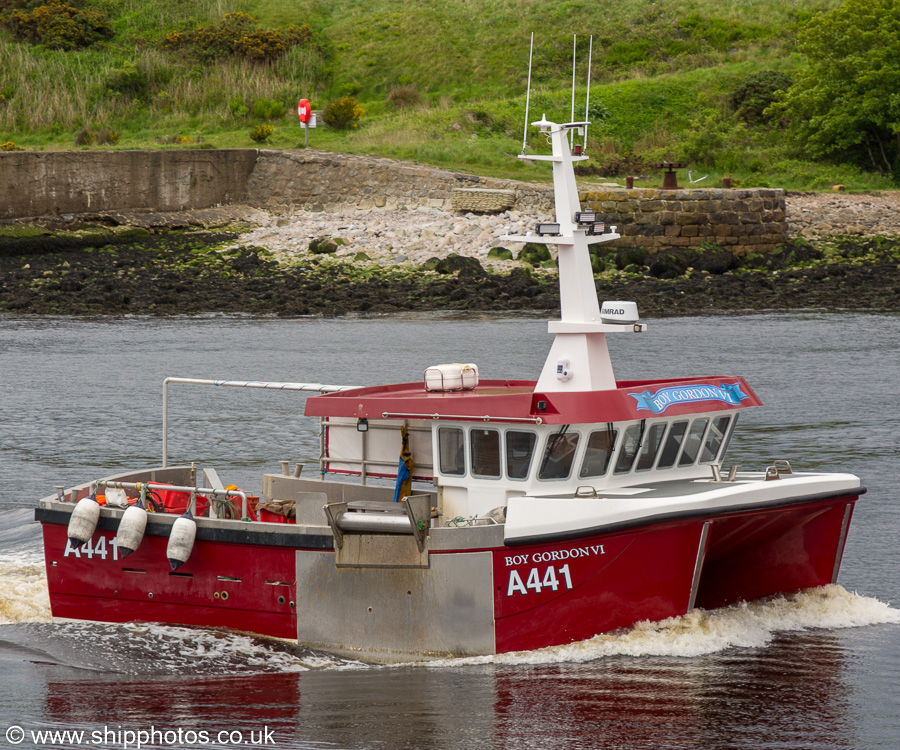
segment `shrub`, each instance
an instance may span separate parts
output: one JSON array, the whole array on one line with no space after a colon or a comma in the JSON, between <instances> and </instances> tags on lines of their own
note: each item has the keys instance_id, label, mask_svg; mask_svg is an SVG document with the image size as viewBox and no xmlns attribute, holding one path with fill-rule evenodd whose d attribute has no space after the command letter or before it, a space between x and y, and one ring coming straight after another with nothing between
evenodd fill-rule
<instances>
[{"instance_id":1,"label":"shrub","mask_svg":"<svg viewBox=\"0 0 900 750\"><path fill-rule=\"evenodd\" d=\"M751 123L764 121L770 117L765 114L765 110L778 99L777 95L779 91L785 91L793 84L790 75L774 70L767 70L751 74L745 78L731 94L729 98L729 104L737 116Z\"/></svg>"},{"instance_id":2,"label":"shrub","mask_svg":"<svg viewBox=\"0 0 900 750\"><path fill-rule=\"evenodd\" d=\"M808 63L781 102L772 107L783 111L796 144L812 157L848 160L861 167L891 173L900 181L900 144L897 137L900 126L900 110L897 91L900 86L900 25L896 20L900 15L900 0L848 0L828 13L816 15L798 34L798 46Z\"/></svg>"},{"instance_id":3,"label":"shrub","mask_svg":"<svg viewBox=\"0 0 900 750\"><path fill-rule=\"evenodd\" d=\"M48 0L47 4L39 5L29 12L28 8L8 11L2 14L2 22L16 37L44 45L49 48L68 50L80 49L112 37L113 31L110 22L104 14L94 9L79 9L61 0Z\"/></svg>"},{"instance_id":4,"label":"shrub","mask_svg":"<svg viewBox=\"0 0 900 750\"><path fill-rule=\"evenodd\" d=\"M24 149L17 146L13 141L7 141L0 144L0 150L5 151L19 151Z\"/></svg>"},{"instance_id":5,"label":"shrub","mask_svg":"<svg viewBox=\"0 0 900 750\"><path fill-rule=\"evenodd\" d=\"M253 141L260 143L264 143L270 138L274 131L274 126L266 124L267 125L260 125L256 126L250 131L249 136Z\"/></svg>"},{"instance_id":6,"label":"shrub","mask_svg":"<svg viewBox=\"0 0 900 750\"><path fill-rule=\"evenodd\" d=\"M308 25L298 26L292 25L283 32L256 28L256 18L242 12L226 14L218 24L203 26L185 32L173 31L166 35L161 44L166 49L182 49L194 51L205 59L215 59L235 55L258 61L274 60L282 56L289 48L304 44L312 38L312 32Z\"/></svg>"},{"instance_id":7,"label":"shrub","mask_svg":"<svg viewBox=\"0 0 900 750\"><path fill-rule=\"evenodd\" d=\"M323 117L326 124L337 129L346 129L357 126L359 118L364 114L364 110L360 107L357 99L351 96L345 96L329 103L324 112Z\"/></svg>"},{"instance_id":8,"label":"shrub","mask_svg":"<svg viewBox=\"0 0 900 750\"><path fill-rule=\"evenodd\" d=\"M120 68L113 69L107 79L106 84L107 89L115 94L132 98L142 99L147 96L149 87L146 75L132 61L125 61Z\"/></svg>"},{"instance_id":9,"label":"shrub","mask_svg":"<svg viewBox=\"0 0 900 750\"><path fill-rule=\"evenodd\" d=\"M406 84L393 88L388 94L386 102L387 106L393 109L402 109L413 106L419 103L420 98L418 90L413 84Z\"/></svg>"},{"instance_id":10,"label":"shrub","mask_svg":"<svg viewBox=\"0 0 900 750\"><path fill-rule=\"evenodd\" d=\"M583 176L615 177L619 176L643 174L649 167L649 161L629 151L619 152L613 152L609 153L605 152L591 154L594 164L584 163L575 165L574 170L576 175Z\"/></svg>"},{"instance_id":11,"label":"shrub","mask_svg":"<svg viewBox=\"0 0 900 750\"><path fill-rule=\"evenodd\" d=\"M105 145L116 145L120 139L120 135L118 131L114 131L104 127L96 131L92 128L85 126L80 129L76 134L75 139L75 145L80 146Z\"/></svg>"},{"instance_id":12,"label":"shrub","mask_svg":"<svg viewBox=\"0 0 900 750\"><path fill-rule=\"evenodd\" d=\"M283 36L278 31L260 30L249 33L234 41L232 49L235 53L245 57L263 60L277 58L287 51L289 45Z\"/></svg>"},{"instance_id":13,"label":"shrub","mask_svg":"<svg viewBox=\"0 0 900 750\"><path fill-rule=\"evenodd\" d=\"M244 117L249 113L249 109L244 105L243 100L239 97L234 97L229 100L229 109L234 117Z\"/></svg>"},{"instance_id":14,"label":"shrub","mask_svg":"<svg viewBox=\"0 0 900 750\"><path fill-rule=\"evenodd\" d=\"M91 130L83 126L76 134L75 139L75 146L91 146L95 141L95 135Z\"/></svg>"},{"instance_id":15,"label":"shrub","mask_svg":"<svg viewBox=\"0 0 900 750\"><path fill-rule=\"evenodd\" d=\"M279 102L265 98L262 98L253 103L253 112L256 117L263 119L275 119L281 117L285 111L285 106Z\"/></svg>"}]
</instances>

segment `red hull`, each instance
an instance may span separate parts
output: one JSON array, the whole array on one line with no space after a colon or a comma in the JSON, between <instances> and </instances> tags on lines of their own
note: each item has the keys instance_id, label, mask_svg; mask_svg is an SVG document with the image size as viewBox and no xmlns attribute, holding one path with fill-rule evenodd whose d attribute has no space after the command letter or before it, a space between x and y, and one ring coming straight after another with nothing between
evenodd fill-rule
<instances>
[{"instance_id":1,"label":"red hull","mask_svg":"<svg viewBox=\"0 0 900 750\"><path fill-rule=\"evenodd\" d=\"M831 583L835 579L856 495L786 506L663 522L575 539L492 549L492 575L472 586L492 586L496 653L539 648L578 641L644 620L655 621L688 613L692 603L705 609ZM91 546L94 552L77 555L67 546L66 525L44 522L43 530L52 613L56 617L113 622L155 621L163 623L222 627L285 638L298 638L295 602L304 600L303 591L297 592L295 548L199 540L190 559L175 574L168 571L165 536L146 536L139 550L123 561L113 548L114 531L96 531Z\"/></svg>"},{"instance_id":2,"label":"red hull","mask_svg":"<svg viewBox=\"0 0 900 750\"><path fill-rule=\"evenodd\" d=\"M227 628L284 638L297 638L295 599L296 589L294 550L289 548L214 542L198 542L190 559L175 573L170 573L166 553L167 537L145 536L140 548L123 560L113 548L114 531L96 531L92 540L91 548L102 545L106 555L81 553L78 557L67 546L67 526L44 522L43 529L49 593L53 617L114 622L154 622Z\"/></svg>"},{"instance_id":3,"label":"red hull","mask_svg":"<svg viewBox=\"0 0 900 750\"><path fill-rule=\"evenodd\" d=\"M662 525L615 535L606 534L563 543L531 545L494 552L496 652L527 650L581 640L644 620L659 620L687 612L703 522L695 522L677 525ZM542 582L558 580L556 590Z\"/></svg>"},{"instance_id":4,"label":"red hull","mask_svg":"<svg viewBox=\"0 0 900 750\"><path fill-rule=\"evenodd\" d=\"M852 497L771 510L732 515L712 522L696 605L706 609L714 609L742 600L746 601L833 583L840 565L846 532L850 522L856 497Z\"/></svg>"}]
</instances>

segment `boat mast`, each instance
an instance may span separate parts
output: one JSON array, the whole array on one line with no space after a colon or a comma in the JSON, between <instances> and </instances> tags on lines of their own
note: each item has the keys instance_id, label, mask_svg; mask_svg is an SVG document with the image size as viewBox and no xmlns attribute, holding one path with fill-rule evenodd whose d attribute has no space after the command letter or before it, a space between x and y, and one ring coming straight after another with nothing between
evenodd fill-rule
<instances>
[{"instance_id":1,"label":"boat mast","mask_svg":"<svg viewBox=\"0 0 900 750\"><path fill-rule=\"evenodd\" d=\"M519 236L505 236L503 240L558 245L558 255L561 315L559 321L551 321L547 329L556 336L536 386L538 392L588 391L614 389L616 384L605 335L610 332L628 330L643 330L643 324L627 325L604 322L596 292L589 250L591 244L617 239L620 235L599 230L597 223L585 217L591 212L582 212L572 163L588 158L579 154L573 155L569 139L576 133L585 133L588 121L576 121L560 124L548 121L546 115L532 124L551 141L552 155L525 155L524 150L520 158L536 161L549 161L552 165L556 222L537 225L537 232Z\"/></svg>"}]
</instances>

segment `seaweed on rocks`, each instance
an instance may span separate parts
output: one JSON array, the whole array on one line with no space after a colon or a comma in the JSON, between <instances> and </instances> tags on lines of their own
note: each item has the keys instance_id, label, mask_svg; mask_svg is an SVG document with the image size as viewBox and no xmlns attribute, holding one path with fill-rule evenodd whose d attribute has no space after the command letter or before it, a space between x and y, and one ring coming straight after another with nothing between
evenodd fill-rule
<instances>
[{"instance_id":1,"label":"seaweed on rocks","mask_svg":"<svg viewBox=\"0 0 900 750\"><path fill-rule=\"evenodd\" d=\"M0 237L0 311L36 314L86 315L236 313L270 314L285 317L357 313L374 314L416 310L547 311L552 315L560 308L555 270L535 269L525 263L500 273L487 271L477 259L455 255L420 266L401 264L386 267L366 261L311 254L290 265L278 262L268 249L240 243L240 236L229 231L145 232L114 232L86 230L75 236L44 234ZM895 238L839 238L826 242L793 242L771 255L738 259L720 248L651 255L630 251L612 259L595 278L599 299L635 299L644 317L761 310L822 309L900 310L900 241Z\"/></svg>"}]
</instances>

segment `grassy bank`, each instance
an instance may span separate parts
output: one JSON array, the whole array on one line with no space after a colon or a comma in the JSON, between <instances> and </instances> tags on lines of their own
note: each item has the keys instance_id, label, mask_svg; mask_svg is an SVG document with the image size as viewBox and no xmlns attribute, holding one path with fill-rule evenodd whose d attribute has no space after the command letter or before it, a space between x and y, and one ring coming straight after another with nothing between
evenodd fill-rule
<instances>
[{"instance_id":1,"label":"grassy bank","mask_svg":"<svg viewBox=\"0 0 900 750\"><path fill-rule=\"evenodd\" d=\"M596 172L584 178L638 175L637 185L657 185L660 178L650 165L661 160L686 160L693 178L712 185L727 174L738 184L815 191L839 183L854 191L893 188L890 178L844 165L806 160L787 142L777 120L748 119L735 108L734 94L752 75L771 70L790 76L804 65L795 50L797 30L817 12L837 7L839 0L761 0L725 6L712 0L612 0L601 5L574 0L550 3L527 0L352 0L338 4L314 0L160 0L83 0L109 20L108 37L82 49L58 49L20 39L9 24L0 31L0 142L27 149L248 147L257 144L290 149L304 142L294 108L302 95L320 109L345 94L357 98L365 113L353 129L316 128L309 139L316 148L389 156L489 175L542 180L550 176L545 165L524 164L514 157L522 148L529 33L536 31L530 118L569 119L573 32L579 40L576 76L576 116L592 120L588 146ZM193 44L171 45L173 31L187 39L193 28L215 29L226 13L250 13L256 31L284 33L291 27L309 25L310 37L278 54L253 57L253 51L214 54ZM588 36L593 35L590 105L586 88ZM262 126L272 126L272 134L257 142L250 138Z\"/></svg>"}]
</instances>

